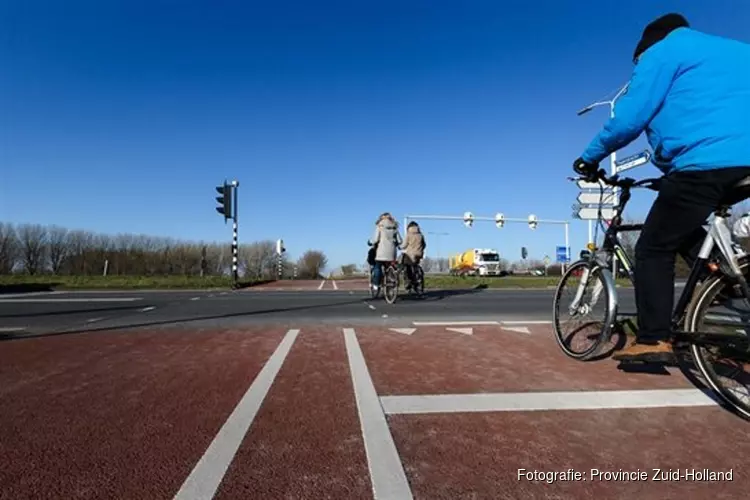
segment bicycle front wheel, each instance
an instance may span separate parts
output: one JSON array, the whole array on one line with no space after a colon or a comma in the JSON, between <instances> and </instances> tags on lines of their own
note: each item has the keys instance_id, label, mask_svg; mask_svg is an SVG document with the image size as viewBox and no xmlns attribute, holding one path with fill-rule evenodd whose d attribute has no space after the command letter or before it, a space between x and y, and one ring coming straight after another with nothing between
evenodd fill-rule
<instances>
[{"instance_id":1,"label":"bicycle front wheel","mask_svg":"<svg viewBox=\"0 0 750 500\"><path fill-rule=\"evenodd\" d=\"M398 290L399 284L398 274L395 268L390 266L385 270L384 283L384 297L387 303L392 304L395 302L398 294Z\"/></svg>"},{"instance_id":2,"label":"bicycle front wheel","mask_svg":"<svg viewBox=\"0 0 750 500\"><path fill-rule=\"evenodd\" d=\"M607 277L599 266L592 262L582 260L572 264L562 277L557 287L553 303L553 327L557 343L566 355L575 359L584 360L596 354L601 346L609 342L612 326L616 313L610 305L610 297Z\"/></svg>"},{"instance_id":3,"label":"bicycle front wheel","mask_svg":"<svg viewBox=\"0 0 750 500\"><path fill-rule=\"evenodd\" d=\"M693 361L704 379L703 382L725 403L746 419L750 419L750 349L750 325L747 321L747 304L741 299L725 299L718 296L723 290L728 292L731 285L730 281L725 275L715 275L706 280L696 293L685 315L684 328L686 332L698 332L719 335L710 342L692 342L690 346ZM750 271L750 263L745 259L740 266L745 277ZM724 337L719 341L715 340Z\"/></svg>"}]
</instances>

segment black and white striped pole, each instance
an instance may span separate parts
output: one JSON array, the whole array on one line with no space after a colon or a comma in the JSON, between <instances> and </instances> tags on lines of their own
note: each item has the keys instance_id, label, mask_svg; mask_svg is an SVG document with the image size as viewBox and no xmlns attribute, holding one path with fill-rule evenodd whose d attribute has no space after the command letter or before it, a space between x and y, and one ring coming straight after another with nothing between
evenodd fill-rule
<instances>
[{"instance_id":1,"label":"black and white striped pole","mask_svg":"<svg viewBox=\"0 0 750 500\"><path fill-rule=\"evenodd\" d=\"M237 288L238 282L238 201L237 191L239 184L238 180L233 180L231 184L228 184L225 179L223 186L216 187L216 191L223 196L216 197L216 199L221 205L215 209L221 214L224 215L225 223L231 218L233 222L232 229L232 268L233 286Z\"/></svg>"},{"instance_id":2,"label":"black and white striped pole","mask_svg":"<svg viewBox=\"0 0 750 500\"><path fill-rule=\"evenodd\" d=\"M286 250L282 239L278 239L276 243L276 250L278 261L278 278L280 281L283 277L283 254Z\"/></svg>"}]
</instances>

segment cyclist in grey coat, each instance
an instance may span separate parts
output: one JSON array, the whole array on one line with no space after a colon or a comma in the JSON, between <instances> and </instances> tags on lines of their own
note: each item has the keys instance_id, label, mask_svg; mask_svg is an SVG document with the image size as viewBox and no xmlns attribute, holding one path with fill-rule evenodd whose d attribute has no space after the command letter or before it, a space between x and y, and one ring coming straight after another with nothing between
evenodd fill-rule
<instances>
[{"instance_id":1,"label":"cyclist in grey coat","mask_svg":"<svg viewBox=\"0 0 750 500\"><path fill-rule=\"evenodd\" d=\"M401 237L398 230L398 224L389 212L382 213L376 223L376 229L367 244L376 248L375 257L375 263L373 271L371 287L377 290L382 278L383 264L396 261L397 255L397 250L402 241Z\"/></svg>"}]
</instances>

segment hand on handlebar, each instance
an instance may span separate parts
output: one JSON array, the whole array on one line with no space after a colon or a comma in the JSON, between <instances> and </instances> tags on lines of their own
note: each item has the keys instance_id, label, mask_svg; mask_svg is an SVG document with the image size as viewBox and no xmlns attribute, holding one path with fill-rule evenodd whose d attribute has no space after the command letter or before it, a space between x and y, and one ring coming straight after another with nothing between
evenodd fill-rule
<instances>
[{"instance_id":1,"label":"hand on handlebar","mask_svg":"<svg viewBox=\"0 0 750 500\"><path fill-rule=\"evenodd\" d=\"M591 163L587 162L582 158L580 157L573 162L573 170L582 177L589 181L593 181L597 180L598 170L598 163Z\"/></svg>"}]
</instances>

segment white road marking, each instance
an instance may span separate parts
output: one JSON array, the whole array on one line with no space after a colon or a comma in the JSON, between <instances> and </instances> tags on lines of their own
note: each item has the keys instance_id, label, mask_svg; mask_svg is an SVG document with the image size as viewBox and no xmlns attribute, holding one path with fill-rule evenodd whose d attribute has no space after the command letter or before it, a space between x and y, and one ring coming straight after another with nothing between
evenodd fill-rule
<instances>
[{"instance_id":1,"label":"white road marking","mask_svg":"<svg viewBox=\"0 0 750 500\"><path fill-rule=\"evenodd\" d=\"M332 280L332 283L334 290L338 290L338 287L335 280Z\"/></svg>"},{"instance_id":2,"label":"white road marking","mask_svg":"<svg viewBox=\"0 0 750 500\"><path fill-rule=\"evenodd\" d=\"M27 329L26 327L0 327L0 333L11 333L16 332L23 331Z\"/></svg>"},{"instance_id":3,"label":"white road marking","mask_svg":"<svg viewBox=\"0 0 750 500\"><path fill-rule=\"evenodd\" d=\"M376 310L376 307L374 305L370 304L368 304L368 307L372 310Z\"/></svg>"},{"instance_id":4,"label":"white road marking","mask_svg":"<svg viewBox=\"0 0 750 500\"><path fill-rule=\"evenodd\" d=\"M458 333L461 333L465 335L473 335L473 328L468 327L470 328L446 328L446 330Z\"/></svg>"},{"instance_id":5,"label":"white road marking","mask_svg":"<svg viewBox=\"0 0 750 500\"><path fill-rule=\"evenodd\" d=\"M318 288L318 290L320 290L324 287L326 280L324 280L326 279L322 280Z\"/></svg>"},{"instance_id":6,"label":"white road marking","mask_svg":"<svg viewBox=\"0 0 750 500\"><path fill-rule=\"evenodd\" d=\"M140 308L140 312L147 312L155 309L157 307L153 306L147 306L149 307L145 307L141 309Z\"/></svg>"},{"instance_id":7,"label":"white road marking","mask_svg":"<svg viewBox=\"0 0 750 500\"><path fill-rule=\"evenodd\" d=\"M666 390L582 391L562 392L490 393L405 396L383 396L379 399L386 414L414 414L437 413L479 412L523 411L576 410L679 407L692 406L713 406L718 404L705 393L697 389L671 389Z\"/></svg>"},{"instance_id":8,"label":"white road marking","mask_svg":"<svg viewBox=\"0 0 750 500\"><path fill-rule=\"evenodd\" d=\"M192 301L196 301L200 299L200 297L194 297L190 299Z\"/></svg>"},{"instance_id":9,"label":"white road marking","mask_svg":"<svg viewBox=\"0 0 750 500\"><path fill-rule=\"evenodd\" d=\"M552 321L544 320L519 320L517 321L501 321L500 324L503 325L520 325L541 324L552 324Z\"/></svg>"},{"instance_id":10,"label":"white road marking","mask_svg":"<svg viewBox=\"0 0 750 500\"><path fill-rule=\"evenodd\" d=\"M98 317L96 318L92 318L88 320L87 319L87 323L92 323L100 321L104 319L103 317Z\"/></svg>"},{"instance_id":11,"label":"white road marking","mask_svg":"<svg viewBox=\"0 0 750 500\"><path fill-rule=\"evenodd\" d=\"M530 334L528 327L522 326L515 327L513 326L501 326L501 329L521 333Z\"/></svg>"},{"instance_id":12,"label":"white road marking","mask_svg":"<svg viewBox=\"0 0 750 500\"><path fill-rule=\"evenodd\" d=\"M374 499L409 499L413 498L405 472L388 426L387 421L376 392L354 330L350 328L344 328L344 334L351 375L371 479Z\"/></svg>"},{"instance_id":13,"label":"white road marking","mask_svg":"<svg viewBox=\"0 0 750 500\"><path fill-rule=\"evenodd\" d=\"M389 328L389 330L398 333L408 335L412 335L416 330L416 328Z\"/></svg>"},{"instance_id":14,"label":"white road marking","mask_svg":"<svg viewBox=\"0 0 750 500\"><path fill-rule=\"evenodd\" d=\"M389 316L386 314L382 314L382 318L386 318Z\"/></svg>"},{"instance_id":15,"label":"white road marking","mask_svg":"<svg viewBox=\"0 0 750 500\"><path fill-rule=\"evenodd\" d=\"M496 321L434 321L415 321L411 323L415 326L449 326L472 325L496 325L500 324Z\"/></svg>"},{"instance_id":16,"label":"white road marking","mask_svg":"<svg viewBox=\"0 0 750 500\"><path fill-rule=\"evenodd\" d=\"M99 302L103 303L110 302L130 302L142 300L142 298L138 297L104 298L32 298L10 299L0 299L0 303L78 303Z\"/></svg>"},{"instance_id":17,"label":"white road marking","mask_svg":"<svg viewBox=\"0 0 750 500\"><path fill-rule=\"evenodd\" d=\"M227 470L255 417L289 352L299 332L297 328L288 331L284 338L259 373L196 465L175 496L175 500L212 499L216 492Z\"/></svg>"}]
</instances>

